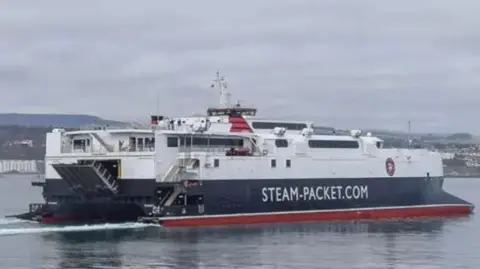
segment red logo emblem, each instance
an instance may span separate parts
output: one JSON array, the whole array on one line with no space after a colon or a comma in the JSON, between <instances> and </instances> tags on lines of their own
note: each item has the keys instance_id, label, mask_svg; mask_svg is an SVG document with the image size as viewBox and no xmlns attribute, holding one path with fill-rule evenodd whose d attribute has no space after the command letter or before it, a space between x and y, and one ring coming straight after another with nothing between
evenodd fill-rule
<instances>
[{"instance_id":1,"label":"red logo emblem","mask_svg":"<svg viewBox=\"0 0 480 269\"><path fill-rule=\"evenodd\" d=\"M389 176L393 176L395 173L395 164L392 158L388 158L386 161L385 165L386 167L386 171Z\"/></svg>"}]
</instances>

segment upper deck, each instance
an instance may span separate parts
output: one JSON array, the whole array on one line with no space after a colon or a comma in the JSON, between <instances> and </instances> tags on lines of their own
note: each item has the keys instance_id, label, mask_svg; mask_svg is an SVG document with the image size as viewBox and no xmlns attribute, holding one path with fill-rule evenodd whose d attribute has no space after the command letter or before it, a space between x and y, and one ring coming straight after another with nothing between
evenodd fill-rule
<instances>
[{"instance_id":1,"label":"upper deck","mask_svg":"<svg viewBox=\"0 0 480 269\"><path fill-rule=\"evenodd\" d=\"M68 155L66 156L111 155L152 154L155 149L155 145L154 130L145 128L139 129L134 128L116 129L111 129L104 128L100 129L83 130L71 131L66 131L62 129L55 129L51 132L47 133L46 152L46 157Z\"/></svg>"}]
</instances>

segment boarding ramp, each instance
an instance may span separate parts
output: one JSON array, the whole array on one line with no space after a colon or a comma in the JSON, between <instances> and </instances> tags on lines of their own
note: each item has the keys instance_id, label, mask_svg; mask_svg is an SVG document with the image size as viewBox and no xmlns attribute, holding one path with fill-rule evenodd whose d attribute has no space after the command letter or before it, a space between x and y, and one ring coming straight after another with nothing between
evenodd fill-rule
<instances>
[{"instance_id":1,"label":"boarding ramp","mask_svg":"<svg viewBox=\"0 0 480 269\"><path fill-rule=\"evenodd\" d=\"M57 172L71 187L73 191L82 194L108 195L117 194L119 190L119 185L117 181L101 162L97 162L93 160L84 160L77 163L67 164L62 163L52 164L52 166Z\"/></svg>"}]
</instances>

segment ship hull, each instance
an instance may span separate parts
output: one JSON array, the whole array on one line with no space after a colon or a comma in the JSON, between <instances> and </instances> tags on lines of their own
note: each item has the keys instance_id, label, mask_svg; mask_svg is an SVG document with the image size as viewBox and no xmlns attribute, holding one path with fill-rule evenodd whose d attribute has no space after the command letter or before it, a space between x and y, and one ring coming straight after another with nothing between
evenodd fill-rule
<instances>
[{"instance_id":1,"label":"ship hull","mask_svg":"<svg viewBox=\"0 0 480 269\"><path fill-rule=\"evenodd\" d=\"M187 206L185 210L178 210L178 206L172 206L164 210L164 215L154 221L165 226L194 226L259 223L307 221L369 219L467 215L473 212L474 206L468 202L444 191L443 186L443 178L418 177L402 178L392 178L301 179L227 180L204 180L199 187L189 188L187 193L203 193L203 201L202 210L198 210L198 206L193 205ZM147 217L146 221L153 219Z\"/></svg>"},{"instance_id":2,"label":"ship hull","mask_svg":"<svg viewBox=\"0 0 480 269\"><path fill-rule=\"evenodd\" d=\"M139 216L145 216L145 213L141 206L134 203L97 202L89 202L87 203L65 203L54 206L50 206L44 212L38 220L40 222L46 224L87 223L125 222L136 221Z\"/></svg>"},{"instance_id":3,"label":"ship hull","mask_svg":"<svg viewBox=\"0 0 480 269\"><path fill-rule=\"evenodd\" d=\"M48 199L61 195L65 200L46 206L35 214L28 214L24 217L49 224L60 223L119 222L134 221L141 217L146 222L155 222L167 226L195 226L258 223L334 220L425 217L426 216L444 216L467 215L473 212L474 205L443 190L443 178L418 177L404 178L391 177L389 178L342 178L283 179L203 180L199 185L187 188L187 195L201 195L203 199L202 205L176 206L164 207L163 215L156 217L146 217L148 213L144 204L153 202L155 189L166 186L151 180L136 180L124 181L125 187L135 184L135 188L124 188L124 192L119 196L113 198L103 198L86 202L67 202L78 198L64 183L58 180L47 181L43 195Z\"/></svg>"},{"instance_id":4,"label":"ship hull","mask_svg":"<svg viewBox=\"0 0 480 269\"><path fill-rule=\"evenodd\" d=\"M81 194L74 192L67 182L61 179L46 179L43 184L35 184L35 186L42 186L42 192L45 202L42 204L31 204L28 213L17 215L16 217L50 224L81 223L116 222L123 222L136 221L139 217L146 216L148 210L145 206L153 203L156 184L154 179L122 179L119 183L121 190L119 194L111 196L83 197Z\"/></svg>"}]
</instances>

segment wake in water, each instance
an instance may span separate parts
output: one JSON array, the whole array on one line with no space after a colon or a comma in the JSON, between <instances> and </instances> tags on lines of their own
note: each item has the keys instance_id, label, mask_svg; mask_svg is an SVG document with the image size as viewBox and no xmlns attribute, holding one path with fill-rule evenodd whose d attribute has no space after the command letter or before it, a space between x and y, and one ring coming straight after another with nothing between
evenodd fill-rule
<instances>
[{"instance_id":1,"label":"wake in water","mask_svg":"<svg viewBox=\"0 0 480 269\"><path fill-rule=\"evenodd\" d=\"M17 218L0 218L0 225L8 225L22 223L33 223L33 221L19 219Z\"/></svg>"},{"instance_id":2,"label":"wake in water","mask_svg":"<svg viewBox=\"0 0 480 269\"><path fill-rule=\"evenodd\" d=\"M14 228L8 228L0 229L0 236L27 234L53 233L58 232L64 233L65 232L77 232L92 231L111 230L134 229L139 229L149 227L161 227L157 225L138 223L123 223L121 224L106 224L84 225L76 225L60 227L36 227Z\"/></svg>"}]
</instances>

